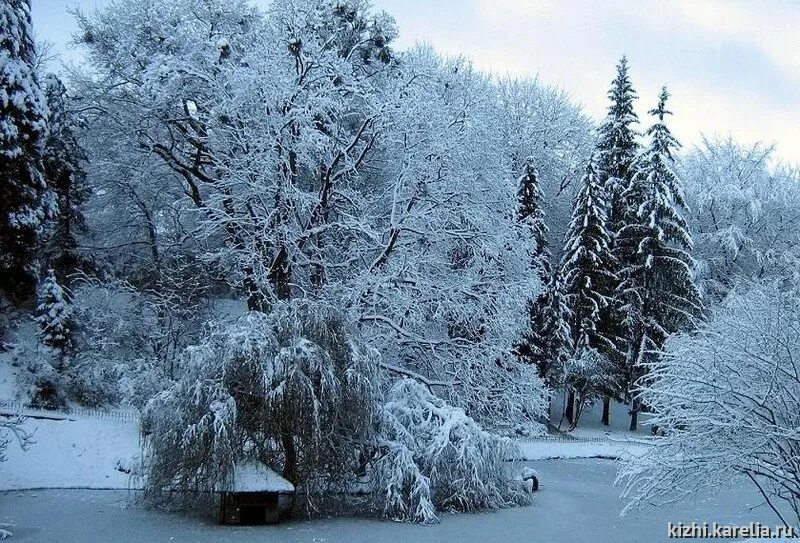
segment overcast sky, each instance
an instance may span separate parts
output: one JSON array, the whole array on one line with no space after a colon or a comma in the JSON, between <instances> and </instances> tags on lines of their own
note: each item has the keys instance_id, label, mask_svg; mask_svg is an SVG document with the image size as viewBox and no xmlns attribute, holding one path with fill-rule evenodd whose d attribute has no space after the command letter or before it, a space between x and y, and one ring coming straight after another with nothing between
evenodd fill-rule
<instances>
[{"instance_id":1,"label":"overcast sky","mask_svg":"<svg viewBox=\"0 0 800 543\"><path fill-rule=\"evenodd\" d=\"M478 67L503 75L539 77L541 81L562 87L597 120L605 114L606 94L618 57L628 54L633 82L640 96L636 109L646 125L646 111L654 105L659 87L666 82L672 94L673 131L686 147L698 142L701 134L726 136L730 134L745 143L759 140L776 144L779 158L800 163L800 0L710 0L678 1L632 0L375 0L373 4L395 16L401 32L397 47L403 49L419 41L431 42L443 54L467 54ZM78 53L66 47L75 26L67 8L77 6L90 10L108 0L32 0L36 37L50 41L67 58L77 59Z\"/></svg>"}]
</instances>

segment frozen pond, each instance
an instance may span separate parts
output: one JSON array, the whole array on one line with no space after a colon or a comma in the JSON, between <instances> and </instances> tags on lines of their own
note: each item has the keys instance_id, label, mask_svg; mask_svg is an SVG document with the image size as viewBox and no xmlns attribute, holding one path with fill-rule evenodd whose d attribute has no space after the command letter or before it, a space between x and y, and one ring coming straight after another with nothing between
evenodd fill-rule
<instances>
[{"instance_id":1,"label":"frozen pond","mask_svg":"<svg viewBox=\"0 0 800 543\"><path fill-rule=\"evenodd\" d=\"M746 524L752 521L772 525L775 521L757 495L748 487L727 489L714 496L706 495L661 508L649 507L620 519L619 488L613 486L616 465L614 461L597 459L542 460L532 464L542 474L542 487L533 506L475 515L443 515L440 525L420 526L378 520L328 519L287 523L275 526L225 527L174 514L146 511L130 506L126 491L67 490L12 491L0 494L0 522L13 522L15 535L11 541L77 543L110 542L286 542L333 543L458 542L519 543L596 542L633 543L667 541L667 522L712 522Z\"/></svg>"}]
</instances>

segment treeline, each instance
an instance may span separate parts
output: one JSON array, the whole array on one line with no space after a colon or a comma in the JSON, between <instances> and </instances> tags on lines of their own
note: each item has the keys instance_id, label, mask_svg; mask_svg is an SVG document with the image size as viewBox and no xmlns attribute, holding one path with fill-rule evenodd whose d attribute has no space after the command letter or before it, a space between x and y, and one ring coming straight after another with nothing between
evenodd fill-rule
<instances>
[{"instance_id":1,"label":"treeline","mask_svg":"<svg viewBox=\"0 0 800 543\"><path fill-rule=\"evenodd\" d=\"M731 141L708 142L683 156L668 128L668 91L654 97L648 129L641 131L634 107L636 96L624 57L610 88L608 115L596 129L562 92L528 80L497 79L477 71L464 59L443 59L428 47L394 51L395 21L362 2L288 2L262 13L243 2L180 1L163 6L137 0L117 1L97 13L77 15L86 63L67 72L68 91L56 76L40 74L26 0L12 0L2 11L2 200L2 281L4 327L33 311L50 360L22 354L32 401L42 405L144 403L183 378L192 366L186 348L208 339L208 323L230 322L248 310L268 314L278 304L297 301L325 302L342 312L341 319L380 354L379 368L387 381L409 376L479 421L515 434L539 431L553 390L565 392L565 418L575 426L587 402L604 399L606 424L610 399L631 402L631 428L640 410L633 387L674 332L693 328L740 280L791 275L797 264L796 218L792 210L799 200L796 170L769 164L769 149L741 147Z\"/></svg>"}]
</instances>

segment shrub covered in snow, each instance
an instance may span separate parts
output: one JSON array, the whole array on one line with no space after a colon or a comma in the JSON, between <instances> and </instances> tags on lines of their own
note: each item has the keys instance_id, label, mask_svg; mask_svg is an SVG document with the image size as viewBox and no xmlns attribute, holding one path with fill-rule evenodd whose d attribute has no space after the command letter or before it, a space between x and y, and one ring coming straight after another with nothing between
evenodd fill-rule
<instances>
[{"instance_id":1,"label":"shrub covered in snow","mask_svg":"<svg viewBox=\"0 0 800 543\"><path fill-rule=\"evenodd\" d=\"M372 465L376 487L382 494L383 512L387 517L425 523L435 521L437 511L471 511L500 508L526 503L529 498L523 491L523 485L511 476L509 458L519 457L512 442L484 430L462 410L448 405L418 382L411 379L402 379L392 386L380 411L379 433L376 439Z\"/></svg>"},{"instance_id":2,"label":"shrub covered in snow","mask_svg":"<svg viewBox=\"0 0 800 543\"><path fill-rule=\"evenodd\" d=\"M146 487L151 498L158 496L161 490L206 491L228 487L236 462L256 460L283 474L311 504L312 498L331 485L337 488L356 471L358 445L368 439L373 419L377 355L352 336L334 308L324 304L299 301L276 304L269 315L253 312L231 325L214 325L201 344L189 349L186 376L148 403L141 422L145 446L144 462Z\"/></svg>"}]
</instances>

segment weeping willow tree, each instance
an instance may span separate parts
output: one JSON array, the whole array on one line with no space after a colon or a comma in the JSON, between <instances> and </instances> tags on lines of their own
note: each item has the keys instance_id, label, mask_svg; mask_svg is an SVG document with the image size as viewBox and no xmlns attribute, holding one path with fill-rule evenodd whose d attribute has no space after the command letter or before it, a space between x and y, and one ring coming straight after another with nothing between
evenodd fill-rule
<instances>
[{"instance_id":1,"label":"weeping willow tree","mask_svg":"<svg viewBox=\"0 0 800 543\"><path fill-rule=\"evenodd\" d=\"M363 345L337 310L321 302L296 300L277 303L268 314L253 312L233 323L212 325L203 343L187 350L185 377L147 403L142 419L143 451L142 475L148 501L157 505L164 497L181 496L194 506L198 496L208 497L232 486L235 466L255 461L279 472L296 486L296 510L303 513L343 511L380 514L393 519L426 523L436 521L439 510L476 511L528 503L520 481L514 479L508 459L520 458L511 441L484 430L460 408L452 407L413 379L400 379L382 393L377 373L379 354Z\"/></svg>"},{"instance_id":2,"label":"weeping willow tree","mask_svg":"<svg viewBox=\"0 0 800 543\"><path fill-rule=\"evenodd\" d=\"M358 446L368 440L373 427L377 355L352 337L336 310L322 303L295 301L276 305L269 314L252 312L233 324L214 324L203 343L188 350L186 377L147 403L142 422L144 449L143 474L149 500L157 501L165 490L176 490L186 497L230 487L236 463L258 461L278 472L294 484L308 505L326 489L342 487L342 481L352 477L358 466Z\"/></svg>"}]
</instances>

